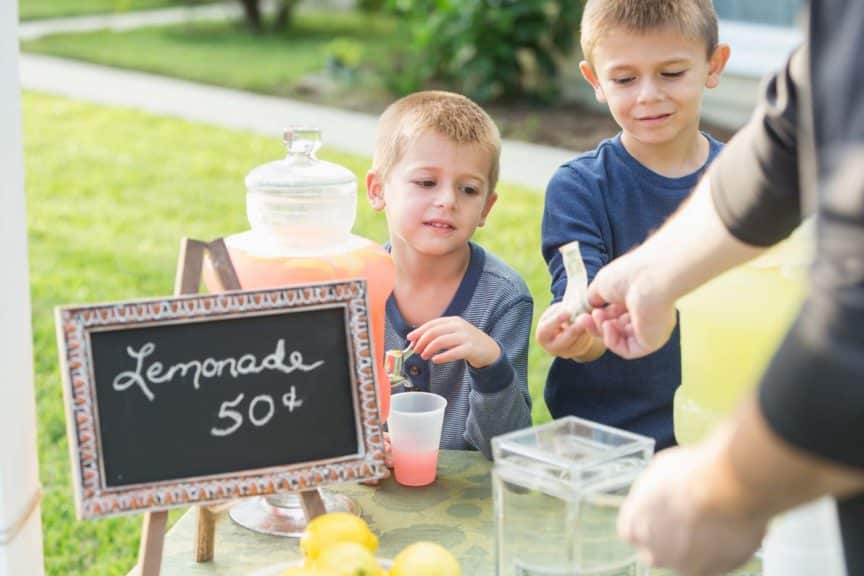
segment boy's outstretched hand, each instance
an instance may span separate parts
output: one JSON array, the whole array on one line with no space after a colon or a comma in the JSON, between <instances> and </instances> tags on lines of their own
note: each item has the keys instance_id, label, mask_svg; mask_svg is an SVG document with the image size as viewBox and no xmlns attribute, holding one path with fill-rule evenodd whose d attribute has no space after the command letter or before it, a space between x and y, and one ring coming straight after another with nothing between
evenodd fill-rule
<instances>
[{"instance_id":1,"label":"boy's outstretched hand","mask_svg":"<svg viewBox=\"0 0 864 576\"><path fill-rule=\"evenodd\" d=\"M494 339L459 316L448 316L434 319L424 324L406 335L415 353L425 360L431 359L433 363L438 364L459 360L465 360L474 368L483 368L496 362L502 353L500 347Z\"/></svg>"},{"instance_id":2,"label":"boy's outstretched hand","mask_svg":"<svg viewBox=\"0 0 864 576\"><path fill-rule=\"evenodd\" d=\"M535 335L536 342L549 353L562 358L586 362L594 360L603 354L604 348L599 340L600 334L599 329L589 314L580 314L575 321L570 322L571 313L562 302L557 302L548 308L542 315L538 323Z\"/></svg>"}]
</instances>

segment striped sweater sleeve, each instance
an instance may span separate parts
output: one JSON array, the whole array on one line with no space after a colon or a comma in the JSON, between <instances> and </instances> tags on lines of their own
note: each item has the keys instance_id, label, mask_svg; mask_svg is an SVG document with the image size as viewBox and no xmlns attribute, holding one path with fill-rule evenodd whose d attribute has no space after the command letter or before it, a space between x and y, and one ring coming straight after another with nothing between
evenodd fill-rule
<instances>
[{"instance_id":1,"label":"striped sweater sleeve","mask_svg":"<svg viewBox=\"0 0 864 576\"><path fill-rule=\"evenodd\" d=\"M491 439L495 436L531 425L531 404L527 381L528 349L533 310L533 302L529 295L520 295L510 301L501 303L497 317L490 322L487 332L500 346L502 353L497 362L481 369L468 368L468 377L471 389L469 395L469 411L465 429L465 440L491 459Z\"/></svg>"}]
</instances>

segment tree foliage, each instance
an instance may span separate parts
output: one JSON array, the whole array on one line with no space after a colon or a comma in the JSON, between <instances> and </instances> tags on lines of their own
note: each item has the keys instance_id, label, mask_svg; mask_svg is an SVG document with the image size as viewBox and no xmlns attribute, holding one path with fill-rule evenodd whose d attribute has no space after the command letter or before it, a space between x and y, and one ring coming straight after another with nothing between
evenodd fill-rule
<instances>
[{"instance_id":1,"label":"tree foliage","mask_svg":"<svg viewBox=\"0 0 864 576\"><path fill-rule=\"evenodd\" d=\"M482 102L530 96L549 98L556 94L555 82L561 57L570 52L577 34L582 5L579 0L389 0L388 8L396 12L405 24L404 31L408 37L393 69L388 75L388 85L398 93L405 93L432 86L441 86L460 91Z\"/></svg>"}]
</instances>

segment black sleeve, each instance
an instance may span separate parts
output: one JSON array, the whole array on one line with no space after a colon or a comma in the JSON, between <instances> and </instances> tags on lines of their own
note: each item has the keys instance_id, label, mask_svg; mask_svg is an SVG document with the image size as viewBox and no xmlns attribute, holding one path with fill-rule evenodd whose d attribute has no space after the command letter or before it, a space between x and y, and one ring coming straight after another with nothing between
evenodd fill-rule
<instances>
[{"instance_id":1,"label":"black sleeve","mask_svg":"<svg viewBox=\"0 0 864 576\"><path fill-rule=\"evenodd\" d=\"M765 374L760 390L760 407L769 425L786 440L803 449L841 464L864 468L864 78L861 73L860 56L864 47L864 3L850 0L828 0L811 3L810 36L814 148L818 167L818 201L815 260L811 270L809 295L796 321Z\"/></svg>"},{"instance_id":2,"label":"black sleeve","mask_svg":"<svg viewBox=\"0 0 864 576\"><path fill-rule=\"evenodd\" d=\"M733 236L748 244L762 246L772 245L790 234L801 221L801 207L798 164L799 87L807 77L807 55L805 47L795 52L782 70L763 83L760 103L749 123L731 139L710 169L709 175L714 204L719 216Z\"/></svg>"},{"instance_id":3,"label":"black sleeve","mask_svg":"<svg viewBox=\"0 0 864 576\"><path fill-rule=\"evenodd\" d=\"M801 449L842 464L864 468L864 306L837 305L828 293L814 294L808 300L767 370L759 391L759 401L762 413L771 428L786 441Z\"/></svg>"}]
</instances>

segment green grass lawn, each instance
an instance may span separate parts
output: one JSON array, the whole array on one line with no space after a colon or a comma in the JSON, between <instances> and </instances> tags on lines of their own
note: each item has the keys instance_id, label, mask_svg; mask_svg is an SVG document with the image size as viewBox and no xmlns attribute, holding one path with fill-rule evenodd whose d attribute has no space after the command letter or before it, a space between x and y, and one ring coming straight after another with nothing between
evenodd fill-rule
<instances>
[{"instance_id":1,"label":"green grass lawn","mask_svg":"<svg viewBox=\"0 0 864 576\"><path fill-rule=\"evenodd\" d=\"M102 31L82 34L66 34L47 37L22 43L24 50L83 60L101 64L156 73L194 81L276 95L301 95L294 85L304 76L323 70L329 54L337 54L347 59L357 59L369 66L380 65L392 40L395 23L384 17L350 12L318 13L302 11L296 15L296 26L284 32L252 35L238 22L191 23L177 26L144 28L125 32Z\"/></svg>"},{"instance_id":2,"label":"green grass lawn","mask_svg":"<svg viewBox=\"0 0 864 576\"><path fill-rule=\"evenodd\" d=\"M47 574L54 576L125 574L135 562L141 517L76 522L52 310L56 305L171 295L180 237L208 239L246 229L244 176L251 168L284 154L278 140L119 109L96 106L49 96L26 94L23 100L35 362L41 477L45 493L42 507ZM546 271L539 252L539 222L542 209L542 194L502 185L499 200L478 239L524 274L540 310L547 303ZM549 359L532 343L529 379L535 403L535 422L549 419L540 394ZM384 219L363 201L361 189L356 232L382 242L387 237ZM346 165L360 175L365 174L370 159L323 150L322 157Z\"/></svg>"},{"instance_id":3,"label":"green grass lawn","mask_svg":"<svg viewBox=\"0 0 864 576\"><path fill-rule=\"evenodd\" d=\"M87 14L112 13L159 8L180 5L201 4L200 0L17 0L19 4L19 15L21 20L28 20L86 15Z\"/></svg>"}]
</instances>

